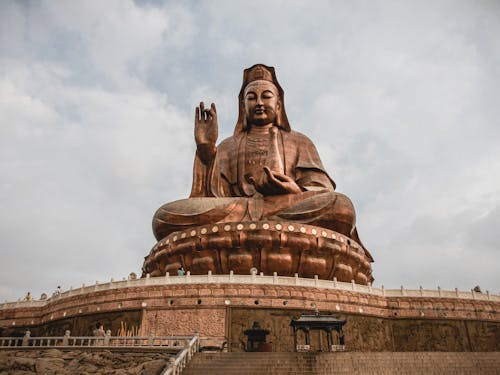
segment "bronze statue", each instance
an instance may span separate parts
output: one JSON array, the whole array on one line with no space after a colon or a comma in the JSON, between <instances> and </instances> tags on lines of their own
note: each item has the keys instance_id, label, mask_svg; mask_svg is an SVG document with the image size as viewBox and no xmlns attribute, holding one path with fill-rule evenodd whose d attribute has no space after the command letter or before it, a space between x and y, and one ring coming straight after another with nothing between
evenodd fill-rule
<instances>
[{"instance_id":1,"label":"bronze statue","mask_svg":"<svg viewBox=\"0 0 500 375\"><path fill-rule=\"evenodd\" d=\"M158 242L175 233L206 225L228 223L284 223L293 228L293 223L317 227L318 229L307 227L314 233L326 229L342 235L358 244L368 263L374 261L360 242L355 225L355 213L353 205L348 197L335 191L335 184L325 170L315 147L306 136L291 130L285 110L284 93L276 78L274 68L257 64L244 71L243 82L239 95L239 114L234 134L216 146L218 133L217 114L215 103L206 109L202 101L195 111L195 137L197 148L194 164L193 184L190 198L168 203L159 208L153 219L153 230ZM158 248L154 248L151 255L146 258L145 266L150 267L156 263L153 272L163 274L168 262L159 262L160 258L167 258L175 253L169 240L168 251L163 251L162 256L158 257ZM243 273L248 265L268 273L274 271L263 266L255 259L251 259L241 268ZM329 270L322 273L323 277L335 276L334 267L342 265L332 262ZM241 250L241 244L231 242L224 250L237 252ZM368 270L358 280L365 284L371 280L371 266ZM178 264L185 263L186 254L178 253ZM219 266L205 265L217 272L224 268L218 260ZM292 263L285 273L289 274L299 270ZM299 229L303 234L305 226ZM349 273L348 277L358 277Z\"/></svg>"}]
</instances>

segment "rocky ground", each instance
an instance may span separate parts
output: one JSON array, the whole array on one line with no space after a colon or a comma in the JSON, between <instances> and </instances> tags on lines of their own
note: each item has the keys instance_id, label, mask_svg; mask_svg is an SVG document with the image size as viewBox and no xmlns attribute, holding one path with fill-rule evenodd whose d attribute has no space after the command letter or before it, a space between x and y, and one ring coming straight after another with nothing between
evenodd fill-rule
<instances>
[{"instance_id":1,"label":"rocky ground","mask_svg":"<svg viewBox=\"0 0 500 375\"><path fill-rule=\"evenodd\" d=\"M112 352L108 350L96 351L86 351L82 350L62 351L54 349L26 351L0 351L0 375L26 375L30 374L51 375L84 375L88 374L107 375L159 375L166 366L171 355L165 353L147 352Z\"/></svg>"}]
</instances>

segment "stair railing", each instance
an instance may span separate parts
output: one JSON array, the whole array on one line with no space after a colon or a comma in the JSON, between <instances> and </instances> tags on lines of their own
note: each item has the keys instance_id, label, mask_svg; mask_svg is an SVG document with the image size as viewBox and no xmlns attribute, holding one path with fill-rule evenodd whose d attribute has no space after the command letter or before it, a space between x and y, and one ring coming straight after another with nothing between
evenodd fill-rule
<instances>
[{"instance_id":1,"label":"stair railing","mask_svg":"<svg viewBox=\"0 0 500 375\"><path fill-rule=\"evenodd\" d=\"M161 375L179 375L187 365L192 358L197 351L198 353L200 346L199 335L197 332L187 343L184 349L178 353L176 357L171 359L170 366L163 371Z\"/></svg>"}]
</instances>

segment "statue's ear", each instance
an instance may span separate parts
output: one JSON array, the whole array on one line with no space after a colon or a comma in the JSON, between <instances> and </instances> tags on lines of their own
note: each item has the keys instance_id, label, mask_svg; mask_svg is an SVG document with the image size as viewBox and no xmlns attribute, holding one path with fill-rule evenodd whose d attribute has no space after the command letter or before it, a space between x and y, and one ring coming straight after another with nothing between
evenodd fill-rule
<instances>
[{"instance_id":1,"label":"statue's ear","mask_svg":"<svg viewBox=\"0 0 500 375\"><path fill-rule=\"evenodd\" d=\"M248 127L247 117L245 114L242 118L242 130L245 131L246 131Z\"/></svg>"},{"instance_id":2,"label":"statue's ear","mask_svg":"<svg viewBox=\"0 0 500 375\"><path fill-rule=\"evenodd\" d=\"M276 107L277 111L276 112L276 126L280 128L282 127L282 111L281 100L278 100Z\"/></svg>"}]
</instances>

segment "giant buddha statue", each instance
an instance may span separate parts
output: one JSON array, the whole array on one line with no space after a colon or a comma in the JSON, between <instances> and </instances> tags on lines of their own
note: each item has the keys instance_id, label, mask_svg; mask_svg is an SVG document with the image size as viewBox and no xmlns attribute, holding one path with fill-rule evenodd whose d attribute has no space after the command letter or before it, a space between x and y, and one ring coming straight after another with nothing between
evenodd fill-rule
<instances>
[{"instance_id":1,"label":"giant buddha statue","mask_svg":"<svg viewBox=\"0 0 500 375\"><path fill-rule=\"evenodd\" d=\"M326 172L314 145L306 136L291 129L285 110L284 92L277 80L274 69L259 63L243 71L243 83L238 97L239 113L233 136L216 145L218 135L217 110L214 103L207 109L202 101L195 111L195 138L197 149L195 157L192 190L189 198L168 203L159 208L153 217L153 231L158 242L145 259L143 273L158 276L174 271L181 266L193 274L206 273L248 273L255 270L265 274L294 275L351 281L366 284L372 281L371 268L372 257L360 241L355 224L356 217L353 205L348 197L335 191L335 183Z\"/></svg>"}]
</instances>

